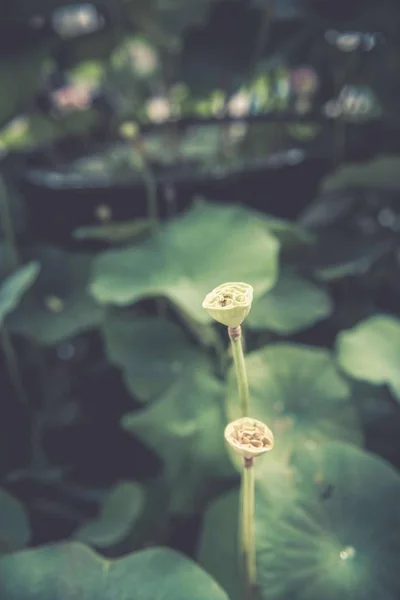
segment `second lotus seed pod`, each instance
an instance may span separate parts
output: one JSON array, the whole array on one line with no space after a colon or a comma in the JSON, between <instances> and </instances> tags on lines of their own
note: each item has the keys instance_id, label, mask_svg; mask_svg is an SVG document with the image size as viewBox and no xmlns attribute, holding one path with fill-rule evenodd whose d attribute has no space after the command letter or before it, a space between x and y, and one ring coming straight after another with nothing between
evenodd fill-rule
<instances>
[{"instance_id":1,"label":"second lotus seed pod","mask_svg":"<svg viewBox=\"0 0 400 600\"><path fill-rule=\"evenodd\" d=\"M256 457L270 450L274 447L274 436L270 429L261 421L247 417L235 420L226 426L224 436L227 443L236 453L246 458L251 458Z\"/></svg>"}]
</instances>

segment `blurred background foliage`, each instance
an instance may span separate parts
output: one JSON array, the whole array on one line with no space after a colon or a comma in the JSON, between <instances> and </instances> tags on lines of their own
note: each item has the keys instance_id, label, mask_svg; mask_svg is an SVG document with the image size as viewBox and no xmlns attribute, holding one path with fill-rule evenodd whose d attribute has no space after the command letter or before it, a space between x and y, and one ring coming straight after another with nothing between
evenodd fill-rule
<instances>
[{"instance_id":1,"label":"blurred background foliage","mask_svg":"<svg viewBox=\"0 0 400 600\"><path fill-rule=\"evenodd\" d=\"M399 261L400 128L399 9L397 0L111 0L67 4L66 0L0 0L0 322L1 326L0 429L0 589L3 600L71 598L105 599L136 587L146 599L169 577L174 599L240 600L236 556L238 470L224 447L222 432L228 419L236 418L236 391L225 330L212 324L200 305L205 294L223 281L243 280L255 287L255 301L244 330L254 416L266 421L276 435L276 450L258 465L256 508L260 598L271 600L392 600L400 596L398 565L400 557L400 405L400 294ZM175 551L197 561L221 587ZM49 542L63 542L55 551L40 547ZM155 581L139 575L150 568ZM169 550L141 550L162 545Z\"/></svg>"}]
</instances>

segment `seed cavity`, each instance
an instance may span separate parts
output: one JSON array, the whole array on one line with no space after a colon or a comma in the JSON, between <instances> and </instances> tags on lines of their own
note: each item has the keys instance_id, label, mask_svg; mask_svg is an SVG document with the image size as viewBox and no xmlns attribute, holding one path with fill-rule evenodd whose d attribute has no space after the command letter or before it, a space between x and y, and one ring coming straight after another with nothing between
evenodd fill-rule
<instances>
[{"instance_id":1,"label":"seed cavity","mask_svg":"<svg viewBox=\"0 0 400 600\"><path fill-rule=\"evenodd\" d=\"M254 420L249 422L239 423L234 425L232 435L233 440L238 444L242 446L246 446L250 448L268 448L272 447L273 443L272 439L266 434L266 427L263 423Z\"/></svg>"}]
</instances>

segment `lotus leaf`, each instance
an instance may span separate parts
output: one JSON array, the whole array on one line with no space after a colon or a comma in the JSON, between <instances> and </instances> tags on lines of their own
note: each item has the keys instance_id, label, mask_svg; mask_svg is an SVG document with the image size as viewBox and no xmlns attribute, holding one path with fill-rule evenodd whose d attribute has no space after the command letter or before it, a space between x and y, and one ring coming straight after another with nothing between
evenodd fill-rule
<instances>
[{"instance_id":1,"label":"lotus leaf","mask_svg":"<svg viewBox=\"0 0 400 600\"><path fill-rule=\"evenodd\" d=\"M239 206L225 206L200 202L186 213L167 224L160 232L144 242L132 247L104 252L96 259L91 289L95 299L104 304L129 305L143 298L162 295L167 297L183 311L199 322L207 323L211 319L201 306L205 295L224 281L245 281L253 286L256 298L272 287L276 278L278 243L275 237L268 231L267 222L258 214Z\"/></svg>"}]
</instances>

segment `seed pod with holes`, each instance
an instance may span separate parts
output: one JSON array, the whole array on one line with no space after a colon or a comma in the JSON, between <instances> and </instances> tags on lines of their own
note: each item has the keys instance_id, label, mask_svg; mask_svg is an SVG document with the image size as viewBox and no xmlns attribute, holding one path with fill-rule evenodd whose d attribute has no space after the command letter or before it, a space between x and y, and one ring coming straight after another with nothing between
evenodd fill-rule
<instances>
[{"instance_id":1,"label":"seed pod with holes","mask_svg":"<svg viewBox=\"0 0 400 600\"><path fill-rule=\"evenodd\" d=\"M202 306L210 315L215 320L229 327L239 327L249 312L251 307L253 296L253 289L251 285L240 282L229 282L220 285L207 295L204 300Z\"/></svg>"},{"instance_id":2,"label":"seed pod with holes","mask_svg":"<svg viewBox=\"0 0 400 600\"><path fill-rule=\"evenodd\" d=\"M226 426L224 436L227 443L236 453L246 458L253 458L271 450L274 446L274 436L270 429L262 422L251 418L246 417L235 420Z\"/></svg>"}]
</instances>

